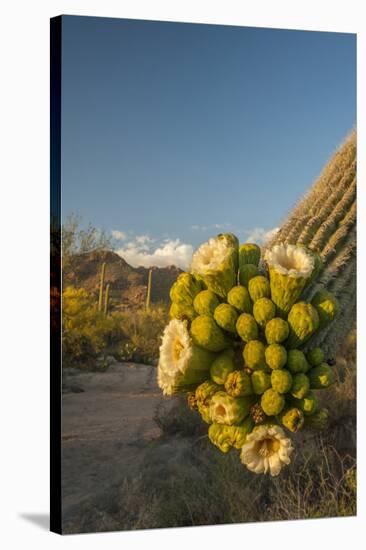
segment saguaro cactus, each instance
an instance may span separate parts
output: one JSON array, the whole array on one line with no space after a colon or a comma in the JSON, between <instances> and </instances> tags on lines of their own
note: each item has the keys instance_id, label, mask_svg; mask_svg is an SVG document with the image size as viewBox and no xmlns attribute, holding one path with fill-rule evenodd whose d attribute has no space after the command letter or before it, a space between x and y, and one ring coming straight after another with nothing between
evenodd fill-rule
<instances>
[{"instance_id":1,"label":"saguaro cactus","mask_svg":"<svg viewBox=\"0 0 366 550\"><path fill-rule=\"evenodd\" d=\"M151 294L152 276L152 269L150 269L148 275L147 295L146 298L146 310L149 310L150 308Z\"/></svg>"},{"instance_id":2,"label":"saguaro cactus","mask_svg":"<svg viewBox=\"0 0 366 550\"><path fill-rule=\"evenodd\" d=\"M104 314L106 315L108 314L109 298L109 294L110 284L107 284L106 287L105 293L104 310Z\"/></svg>"},{"instance_id":3,"label":"saguaro cactus","mask_svg":"<svg viewBox=\"0 0 366 550\"><path fill-rule=\"evenodd\" d=\"M313 340L311 345L319 345L328 353L333 353L355 322L356 310L356 139L356 131L353 131L326 166L318 179L305 196L294 209L280 230L266 247L281 243L305 245L318 253L322 261L321 273L316 282L308 286L306 297L310 300L317 291L325 289L333 293L339 301L341 311L336 320Z\"/></svg>"},{"instance_id":4,"label":"saguaro cactus","mask_svg":"<svg viewBox=\"0 0 366 550\"><path fill-rule=\"evenodd\" d=\"M103 262L101 270L100 284L99 291L98 311L102 311L103 305L103 298L104 286L105 274L106 264L107 263Z\"/></svg>"}]
</instances>

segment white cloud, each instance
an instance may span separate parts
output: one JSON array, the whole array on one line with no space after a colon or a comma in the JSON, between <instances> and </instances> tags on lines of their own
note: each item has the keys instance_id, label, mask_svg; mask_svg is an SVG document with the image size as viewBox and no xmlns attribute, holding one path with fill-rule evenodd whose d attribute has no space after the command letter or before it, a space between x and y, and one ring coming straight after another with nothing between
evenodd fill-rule
<instances>
[{"instance_id":1,"label":"white cloud","mask_svg":"<svg viewBox=\"0 0 366 550\"><path fill-rule=\"evenodd\" d=\"M231 227L231 223L214 223L216 224L206 225L193 225L192 224L191 229L195 231L200 231L219 230L229 229Z\"/></svg>"},{"instance_id":2,"label":"white cloud","mask_svg":"<svg viewBox=\"0 0 366 550\"><path fill-rule=\"evenodd\" d=\"M142 245L146 245L149 243L150 243L154 242L154 238L153 240L149 235L140 235L135 237L135 239L138 244Z\"/></svg>"},{"instance_id":3,"label":"white cloud","mask_svg":"<svg viewBox=\"0 0 366 550\"><path fill-rule=\"evenodd\" d=\"M131 266L136 267L142 266L147 267L155 266L160 267L164 267L174 265L183 269L187 269L191 261L193 251L193 247L189 244L183 243L178 239L173 240L166 239L154 248L152 244L155 240L146 235L137 236L121 248L115 251L128 262Z\"/></svg>"},{"instance_id":4,"label":"white cloud","mask_svg":"<svg viewBox=\"0 0 366 550\"><path fill-rule=\"evenodd\" d=\"M112 230L111 233L113 238L114 238L117 240L126 240L127 236L127 235L125 232L117 230Z\"/></svg>"},{"instance_id":5,"label":"white cloud","mask_svg":"<svg viewBox=\"0 0 366 550\"><path fill-rule=\"evenodd\" d=\"M279 231L279 227L273 228L269 230L262 228L257 227L246 231L246 237L245 242L253 242L257 244L264 244L274 237L277 232Z\"/></svg>"}]
</instances>

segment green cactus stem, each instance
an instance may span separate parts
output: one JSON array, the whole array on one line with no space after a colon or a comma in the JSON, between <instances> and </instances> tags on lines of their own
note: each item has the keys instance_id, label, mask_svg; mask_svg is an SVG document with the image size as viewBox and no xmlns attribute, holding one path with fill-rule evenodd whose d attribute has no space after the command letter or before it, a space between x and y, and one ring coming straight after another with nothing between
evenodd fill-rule
<instances>
[{"instance_id":1,"label":"green cactus stem","mask_svg":"<svg viewBox=\"0 0 366 550\"><path fill-rule=\"evenodd\" d=\"M306 345L306 350L320 345L326 356L334 354L355 322L356 310L356 198L357 176L356 154L357 138L356 131L353 131L330 160L317 180L306 195L295 208L282 228L266 246L269 250L276 244L282 243L304 245L318 253L322 262L321 273L308 285L302 298L310 301L316 292L326 290L332 293L339 303L340 314L324 329L316 333Z\"/></svg>"}]
</instances>

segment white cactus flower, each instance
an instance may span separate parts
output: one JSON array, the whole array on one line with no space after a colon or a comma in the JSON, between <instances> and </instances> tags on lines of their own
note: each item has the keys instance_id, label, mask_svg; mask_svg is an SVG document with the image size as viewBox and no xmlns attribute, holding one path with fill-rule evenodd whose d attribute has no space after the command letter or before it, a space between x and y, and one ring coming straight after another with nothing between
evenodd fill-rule
<instances>
[{"instance_id":1,"label":"white cactus flower","mask_svg":"<svg viewBox=\"0 0 366 550\"><path fill-rule=\"evenodd\" d=\"M271 250L267 250L264 258L269 266L275 269L277 272L290 277L306 279L310 277L314 269L314 257L303 247L292 245L287 245L282 243L274 246Z\"/></svg>"},{"instance_id":2,"label":"white cactus flower","mask_svg":"<svg viewBox=\"0 0 366 550\"><path fill-rule=\"evenodd\" d=\"M225 297L229 291L237 282L238 257L238 241L232 234L221 234L214 238L211 238L194 252L191 264L191 272L198 278L203 279L207 287L221 297Z\"/></svg>"},{"instance_id":3,"label":"white cactus flower","mask_svg":"<svg viewBox=\"0 0 366 550\"><path fill-rule=\"evenodd\" d=\"M208 377L207 371L209 370L213 358L213 354L194 345L190 336L186 320L172 319L166 327L164 331L160 348L160 353L157 374L158 385L163 391L164 395L171 395L179 391L185 391L191 387L200 383Z\"/></svg>"},{"instance_id":4,"label":"white cactus flower","mask_svg":"<svg viewBox=\"0 0 366 550\"><path fill-rule=\"evenodd\" d=\"M285 318L293 305L299 298L307 283L310 279L315 269L315 259L313 253L303 247L294 245L279 244L274 246L271 250L267 250L265 254L265 259L268 265L270 278L271 296L272 300L277 307L279 315Z\"/></svg>"},{"instance_id":5,"label":"white cactus flower","mask_svg":"<svg viewBox=\"0 0 366 550\"><path fill-rule=\"evenodd\" d=\"M247 437L246 442L242 447L240 457L243 464L251 471L255 473L269 473L273 476L277 476L280 472L282 467L290 463L290 456L294 449L289 438L286 437L282 428L275 425L262 425L256 427Z\"/></svg>"},{"instance_id":6,"label":"white cactus flower","mask_svg":"<svg viewBox=\"0 0 366 550\"><path fill-rule=\"evenodd\" d=\"M201 245L194 253L192 258L191 269L192 273L203 277L211 271L215 271L220 269L221 264L227 260L231 253L231 249L225 240L220 240L216 238L210 238L207 242Z\"/></svg>"}]
</instances>

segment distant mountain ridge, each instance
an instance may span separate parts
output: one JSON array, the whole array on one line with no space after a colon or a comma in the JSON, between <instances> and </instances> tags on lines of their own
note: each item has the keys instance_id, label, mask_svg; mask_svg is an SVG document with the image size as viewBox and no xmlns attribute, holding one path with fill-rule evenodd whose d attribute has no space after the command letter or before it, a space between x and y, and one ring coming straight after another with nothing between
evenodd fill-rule
<instances>
[{"instance_id":1,"label":"distant mountain ridge","mask_svg":"<svg viewBox=\"0 0 366 550\"><path fill-rule=\"evenodd\" d=\"M76 255L72 259L72 267L64 274L63 287L71 285L84 288L98 296L102 263L106 262L105 284L110 284L110 296L116 308L123 308L140 305L145 301L146 297L149 268L141 267L135 268L128 264L121 256L110 250L98 250ZM169 302L169 291L172 284L182 270L173 265L164 268L152 267L152 280L151 301L156 303L160 301Z\"/></svg>"}]
</instances>

